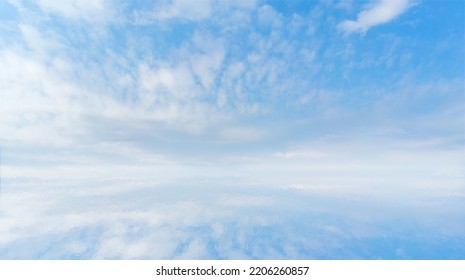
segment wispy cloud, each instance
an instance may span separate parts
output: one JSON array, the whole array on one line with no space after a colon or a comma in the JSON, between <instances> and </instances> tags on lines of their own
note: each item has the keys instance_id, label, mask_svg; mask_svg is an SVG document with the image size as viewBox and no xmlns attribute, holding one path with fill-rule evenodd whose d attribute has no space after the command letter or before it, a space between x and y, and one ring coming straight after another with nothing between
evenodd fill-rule
<instances>
[{"instance_id":1,"label":"wispy cloud","mask_svg":"<svg viewBox=\"0 0 465 280\"><path fill-rule=\"evenodd\" d=\"M293 151L280 152L275 154L276 157L284 158L288 159L293 158L322 158L327 157L332 155L328 154L319 151L305 150L291 150Z\"/></svg>"},{"instance_id":2,"label":"wispy cloud","mask_svg":"<svg viewBox=\"0 0 465 280\"><path fill-rule=\"evenodd\" d=\"M223 139L230 141L243 142L254 141L258 141L266 137L267 132L264 130L259 128L249 127L243 126L245 127L229 127L221 129L220 134Z\"/></svg>"},{"instance_id":3,"label":"wispy cloud","mask_svg":"<svg viewBox=\"0 0 465 280\"><path fill-rule=\"evenodd\" d=\"M221 14L230 12L236 10L249 10L254 8L258 5L256 0L244 1L232 1L228 0L222 1L202 0L198 1L192 0L172 0L168 1L154 1L155 5L147 11L145 10L139 10L134 12L135 22L138 24L152 24L156 22L173 21L181 21L194 22L208 20L216 14Z\"/></svg>"},{"instance_id":4,"label":"wispy cloud","mask_svg":"<svg viewBox=\"0 0 465 280\"><path fill-rule=\"evenodd\" d=\"M191 0L174 0L167 3L157 5L152 12L148 13L146 12L138 14L138 22L149 22L159 20L169 20L173 19L184 20L200 20L208 18L212 12L212 1L208 0L195 1Z\"/></svg>"},{"instance_id":5,"label":"wispy cloud","mask_svg":"<svg viewBox=\"0 0 465 280\"><path fill-rule=\"evenodd\" d=\"M114 12L114 5L108 0L100 0L90 1L86 0L82 1L74 0L66 1L44 0L40 0L36 3L44 12L60 16L68 20L76 21L83 20L92 23L105 23L113 20Z\"/></svg>"},{"instance_id":6,"label":"wispy cloud","mask_svg":"<svg viewBox=\"0 0 465 280\"><path fill-rule=\"evenodd\" d=\"M340 23L338 26L340 29L348 33L355 32L365 33L371 28L378 25L386 23L393 20L406 11L411 5L412 1L408 0L380 0L365 9L358 14L356 20L346 20Z\"/></svg>"}]
</instances>

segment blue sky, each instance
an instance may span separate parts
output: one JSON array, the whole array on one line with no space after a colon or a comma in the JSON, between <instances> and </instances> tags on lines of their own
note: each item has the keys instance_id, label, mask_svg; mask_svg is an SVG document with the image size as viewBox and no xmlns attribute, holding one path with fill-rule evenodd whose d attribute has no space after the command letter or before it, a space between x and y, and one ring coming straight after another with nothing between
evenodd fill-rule
<instances>
[{"instance_id":1,"label":"blue sky","mask_svg":"<svg viewBox=\"0 0 465 280\"><path fill-rule=\"evenodd\" d=\"M0 211L0 258L59 259L151 258L288 259L432 259L465 258L465 37L465 7L462 1L209 1L172 0L160 1L10 1L0 2L0 143L2 150L2 187Z\"/></svg>"}]
</instances>

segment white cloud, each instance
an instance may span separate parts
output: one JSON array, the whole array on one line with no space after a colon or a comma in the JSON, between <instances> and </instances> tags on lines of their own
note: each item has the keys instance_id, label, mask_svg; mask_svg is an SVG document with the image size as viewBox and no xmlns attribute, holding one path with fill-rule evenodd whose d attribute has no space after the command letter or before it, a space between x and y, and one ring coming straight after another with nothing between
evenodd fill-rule
<instances>
[{"instance_id":1,"label":"white cloud","mask_svg":"<svg viewBox=\"0 0 465 280\"><path fill-rule=\"evenodd\" d=\"M165 65L157 67L151 67L143 64L139 67L138 84L139 90L137 93L138 103L138 107L133 111L136 116L140 115L142 119L159 121L163 123L171 125L174 129L192 132L200 132L207 126L214 116L218 115L214 107L204 103L199 100L202 95L202 90L199 84L195 80L191 67L186 63L181 63L174 66ZM205 79L211 78L204 76L209 74L208 69L201 73ZM143 112L141 116L140 112Z\"/></svg>"},{"instance_id":2,"label":"white cloud","mask_svg":"<svg viewBox=\"0 0 465 280\"><path fill-rule=\"evenodd\" d=\"M129 64L124 57L117 57L121 62L106 65L107 60L116 61L112 56L103 58L104 64L101 68L86 60L74 61L69 48L64 47L61 42L42 33L32 26L24 24L19 26L26 47L6 47L0 51L0 88L3 94L0 106L0 115L3 120L0 124L0 131L4 140L33 145L47 145L74 148L86 138L96 145L101 135L112 128L121 132L109 132L114 136L128 137L121 130L128 129L149 136L156 132L153 126L156 122L158 131L163 126L172 130L199 133L211 122L220 119L214 105L198 99L209 92L204 87L211 89L224 55L222 50L214 46L210 49L197 44L197 49L188 52L179 50L179 62L161 62L153 66L136 60L128 71ZM127 99L120 98L122 92L128 95ZM122 139L112 138L117 142ZM203 42L208 45L211 41Z\"/></svg>"},{"instance_id":3,"label":"white cloud","mask_svg":"<svg viewBox=\"0 0 465 280\"><path fill-rule=\"evenodd\" d=\"M149 108L157 104L168 104L173 101L191 99L195 97L197 92L195 82L191 72L186 65L180 65L176 67L167 67L151 68L144 64L142 64L139 71L141 94L141 105Z\"/></svg>"},{"instance_id":4,"label":"white cloud","mask_svg":"<svg viewBox=\"0 0 465 280\"><path fill-rule=\"evenodd\" d=\"M37 3L43 11L51 13L57 14L67 19L74 20L83 20L94 23L99 22L106 22L112 19L113 13L114 13L112 5L106 0L71 0L67 1L51 0L38 0Z\"/></svg>"},{"instance_id":5,"label":"white cloud","mask_svg":"<svg viewBox=\"0 0 465 280\"><path fill-rule=\"evenodd\" d=\"M265 130L253 127L228 127L230 128L225 128L221 129L220 133L222 138L226 140L233 141L257 141L263 139L266 135L267 134Z\"/></svg>"},{"instance_id":6,"label":"white cloud","mask_svg":"<svg viewBox=\"0 0 465 280\"><path fill-rule=\"evenodd\" d=\"M256 8L258 4L259 0L226 0L222 1L218 1L217 3L214 3L218 5L222 8L237 8L243 10L251 10Z\"/></svg>"},{"instance_id":7,"label":"white cloud","mask_svg":"<svg viewBox=\"0 0 465 280\"><path fill-rule=\"evenodd\" d=\"M411 1L407 0L382 0L364 10L359 13L356 20L347 20L340 23L338 27L344 31L348 33L353 32L357 32L364 33L374 26L389 22L397 17L406 11L411 5Z\"/></svg>"},{"instance_id":8,"label":"white cloud","mask_svg":"<svg viewBox=\"0 0 465 280\"><path fill-rule=\"evenodd\" d=\"M194 21L206 19L210 17L212 13L212 0L173 0L166 3L162 4L157 3L154 9L148 12L146 11L137 11L135 15L136 22L140 24L149 24L155 21L172 20L174 19Z\"/></svg>"},{"instance_id":9,"label":"white cloud","mask_svg":"<svg viewBox=\"0 0 465 280\"><path fill-rule=\"evenodd\" d=\"M188 62L185 64L189 66L193 76L201 87L204 95L208 95L215 87L215 82L219 74L225 58L225 49L224 42L220 39L216 38L209 34L205 34L195 33L189 42L184 45L180 50L181 60Z\"/></svg>"},{"instance_id":10,"label":"white cloud","mask_svg":"<svg viewBox=\"0 0 465 280\"><path fill-rule=\"evenodd\" d=\"M57 60L48 66L44 63L7 50L0 53L0 60L3 64L0 68L0 87L3 93L3 100L0 106L0 115L4 121L0 126L3 138L13 141L28 141L38 144L46 142L61 142L65 140L63 136L70 130L65 127L73 124L73 116L80 111L81 107L72 104L71 99L80 100L86 97L81 94L82 88L70 82L65 78L66 72L58 72L59 65L67 64L65 62L61 63Z\"/></svg>"},{"instance_id":11,"label":"white cloud","mask_svg":"<svg viewBox=\"0 0 465 280\"><path fill-rule=\"evenodd\" d=\"M421 161L433 165L433 170L452 158L451 153L433 155L419 159L404 157L382 158L389 175L396 178L393 184L384 177L373 180L381 173L376 173L370 178L366 178L370 172L356 172L361 169L369 170L369 165L376 164L376 159L365 159L365 166L348 166L354 162L343 157L327 162L306 162L310 167L299 171L312 180L299 180L292 171L297 167L287 162L280 165L267 159L256 164L263 170L249 166L250 178L269 178L272 183L251 185L224 179L228 187L222 185L220 180L196 181L191 178L181 179L182 170L168 183L135 182L137 174L124 181L116 179L126 168L108 167L107 173L89 181L77 180L47 180L40 174L36 174L41 180L9 181L3 190L0 226L0 258L35 258L138 259L285 258L299 258L325 251L330 258L341 258L341 248L348 251L353 238L375 238L403 234L402 229L395 225L395 233L391 232L389 222L401 215L405 219L415 219L417 229L425 225L432 235L446 232L450 236L463 236L463 225L457 222L463 215L463 207L456 198L463 199L463 184L456 188L453 203L436 195L448 186L439 187L438 181L432 183L431 188L412 189L412 184L431 181L430 171L422 167L414 168ZM398 182L406 180L398 170L408 169L417 175L406 177L410 180L400 188ZM280 171L287 182L297 182L280 185L274 174ZM363 191L354 192L354 186L365 182ZM155 172L159 167L153 166L144 170L144 174ZM340 153L340 147L331 146L330 150ZM441 184L447 184L440 175L437 179ZM457 215L447 219L440 219L448 214ZM333 166L332 172L324 174L329 166ZM340 177L331 184L330 177ZM418 181L419 176L427 176L422 182ZM347 176L351 172L360 177ZM394 166L404 164L391 172ZM389 188L382 186L383 181L388 184ZM63 172L56 169L47 172ZM315 243L325 245L315 247Z\"/></svg>"},{"instance_id":12,"label":"white cloud","mask_svg":"<svg viewBox=\"0 0 465 280\"><path fill-rule=\"evenodd\" d=\"M259 23L266 26L269 25L273 28L280 28L283 24L283 22L282 15L270 6L268 5L264 5L263 7L262 5L258 11L258 19Z\"/></svg>"},{"instance_id":13,"label":"white cloud","mask_svg":"<svg viewBox=\"0 0 465 280\"><path fill-rule=\"evenodd\" d=\"M163 0L157 2L154 8L149 11L144 11L140 10L135 12L135 21L139 24L150 24L159 21L175 20L188 21L198 21L207 20L220 15L220 20L237 16L237 13L246 13L257 6L258 1L254 0L226 0L222 1L202 0Z\"/></svg>"},{"instance_id":14,"label":"white cloud","mask_svg":"<svg viewBox=\"0 0 465 280\"><path fill-rule=\"evenodd\" d=\"M34 27L30 25L22 24L19 27L25 43L26 43L27 47L30 51L35 52L36 56L40 58L46 56L46 52L55 51L58 49L63 48L63 44L54 38L53 34L44 34L40 32Z\"/></svg>"},{"instance_id":15,"label":"white cloud","mask_svg":"<svg viewBox=\"0 0 465 280\"><path fill-rule=\"evenodd\" d=\"M229 195L229 196L221 198L220 200L222 205L236 207L244 208L253 207L260 207L274 205L272 204L276 203L275 199L271 197L263 196L244 195L236 196Z\"/></svg>"},{"instance_id":16,"label":"white cloud","mask_svg":"<svg viewBox=\"0 0 465 280\"><path fill-rule=\"evenodd\" d=\"M212 4L210 0L202 0L198 1L194 0L173 0L171 4L167 5L156 10L154 16L155 18L160 20L176 18L191 20L197 20L204 19L210 16L212 11Z\"/></svg>"},{"instance_id":17,"label":"white cloud","mask_svg":"<svg viewBox=\"0 0 465 280\"><path fill-rule=\"evenodd\" d=\"M329 154L324 152L313 150L290 150L292 151L280 152L275 154L276 157L284 158L288 159L293 158L324 158L332 155Z\"/></svg>"}]
</instances>

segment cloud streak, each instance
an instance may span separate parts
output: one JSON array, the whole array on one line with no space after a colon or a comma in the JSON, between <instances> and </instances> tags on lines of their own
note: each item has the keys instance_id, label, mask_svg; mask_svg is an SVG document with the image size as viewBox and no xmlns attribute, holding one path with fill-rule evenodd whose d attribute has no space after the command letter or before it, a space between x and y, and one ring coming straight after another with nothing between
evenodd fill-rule
<instances>
[{"instance_id":1,"label":"cloud streak","mask_svg":"<svg viewBox=\"0 0 465 280\"><path fill-rule=\"evenodd\" d=\"M340 29L347 33L357 32L365 34L372 27L392 21L403 13L409 8L411 7L411 1L407 0L381 0L372 6L360 12L357 16L357 20L346 20L342 22L338 25L339 29Z\"/></svg>"}]
</instances>

